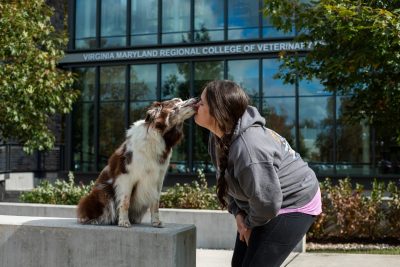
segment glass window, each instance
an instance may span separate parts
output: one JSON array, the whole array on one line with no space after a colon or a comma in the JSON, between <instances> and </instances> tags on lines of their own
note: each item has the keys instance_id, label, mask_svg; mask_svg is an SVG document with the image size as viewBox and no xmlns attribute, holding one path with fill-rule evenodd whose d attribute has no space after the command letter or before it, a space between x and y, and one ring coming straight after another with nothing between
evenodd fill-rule
<instances>
[{"instance_id":1,"label":"glass window","mask_svg":"<svg viewBox=\"0 0 400 267\"><path fill-rule=\"evenodd\" d=\"M325 90L325 87L316 79L314 79L310 81L308 80L303 80L299 82L299 95L302 96L306 96L321 95L319 96L326 95L324 96L332 95L332 93Z\"/></svg>"},{"instance_id":2,"label":"glass window","mask_svg":"<svg viewBox=\"0 0 400 267\"><path fill-rule=\"evenodd\" d=\"M299 141L303 151L302 155L304 160L313 162L314 163L324 163L324 165L318 166L323 169L313 169L320 174L324 174L324 172L332 169L333 166L328 166L333 163L334 157L333 153L334 119L334 97L315 97L299 97L299 120L300 132Z\"/></svg>"},{"instance_id":3,"label":"glass window","mask_svg":"<svg viewBox=\"0 0 400 267\"><path fill-rule=\"evenodd\" d=\"M127 0L102 0L101 11L101 47L119 47L126 46L126 24L127 4Z\"/></svg>"},{"instance_id":4,"label":"glass window","mask_svg":"<svg viewBox=\"0 0 400 267\"><path fill-rule=\"evenodd\" d=\"M195 8L194 6L195 14L195 31L194 42L203 42L223 40L224 38L224 1L206 0L195 1Z\"/></svg>"},{"instance_id":5,"label":"glass window","mask_svg":"<svg viewBox=\"0 0 400 267\"><path fill-rule=\"evenodd\" d=\"M216 171L212 163L208 154L208 143L209 131L206 129L195 125L194 130L194 137L192 153L193 153L194 165L194 170L200 169L207 173ZM203 88L210 81L215 80L219 80L223 79L224 64L223 61L207 61L205 62L195 62L194 65L195 72L194 77L194 90L195 96L200 96Z\"/></svg>"},{"instance_id":6,"label":"glass window","mask_svg":"<svg viewBox=\"0 0 400 267\"><path fill-rule=\"evenodd\" d=\"M336 131L337 147L336 151L337 162L336 169L338 174L343 175L372 175L370 165L371 160L370 156L370 141L369 128L366 122L355 123L351 123L345 112L349 104L349 97L338 96L336 105L337 107L337 127Z\"/></svg>"},{"instance_id":7,"label":"glass window","mask_svg":"<svg viewBox=\"0 0 400 267\"><path fill-rule=\"evenodd\" d=\"M132 0L132 4L131 23L131 45L136 45L157 44L158 15L158 0L149 0L145 1L139 0Z\"/></svg>"},{"instance_id":8,"label":"glass window","mask_svg":"<svg viewBox=\"0 0 400 267\"><path fill-rule=\"evenodd\" d=\"M174 63L172 64L161 64L161 96L162 100L166 99L170 99L175 97L179 97L186 100L189 96L189 87L190 67L189 63ZM174 173L181 172L189 172L188 157L189 150L188 143L188 139L184 138L181 143L174 148L171 160L169 171ZM189 124L185 122L184 127L184 136L189 136Z\"/></svg>"},{"instance_id":9,"label":"glass window","mask_svg":"<svg viewBox=\"0 0 400 267\"><path fill-rule=\"evenodd\" d=\"M146 64L144 65L131 65L130 82L131 80L130 93L130 122L133 123L133 122L144 118L146 110L150 105L153 102L157 99L157 64Z\"/></svg>"},{"instance_id":10,"label":"glass window","mask_svg":"<svg viewBox=\"0 0 400 267\"><path fill-rule=\"evenodd\" d=\"M295 97L270 97L263 99L263 105L262 114L266 120L266 126L271 129L272 129L284 137L295 150L300 153L296 146L295 137Z\"/></svg>"},{"instance_id":11,"label":"glass window","mask_svg":"<svg viewBox=\"0 0 400 267\"><path fill-rule=\"evenodd\" d=\"M188 63L174 63L170 64L162 64L161 77L161 100L177 97L184 99L189 97L189 83L190 71Z\"/></svg>"},{"instance_id":12,"label":"glass window","mask_svg":"<svg viewBox=\"0 0 400 267\"><path fill-rule=\"evenodd\" d=\"M259 1L237 0L228 0L228 40L247 39L254 39L259 37L259 18L260 14Z\"/></svg>"},{"instance_id":13,"label":"glass window","mask_svg":"<svg viewBox=\"0 0 400 267\"><path fill-rule=\"evenodd\" d=\"M228 62L228 79L234 81L240 85L246 92L252 100L252 105L259 107L259 101L260 97L259 88L259 60L233 60Z\"/></svg>"},{"instance_id":14,"label":"glass window","mask_svg":"<svg viewBox=\"0 0 400 267\"><path fill-rule=\"evenodd\" d=\"M125 92L125 80L126 66L118 66L116 67L102 67L100 70L100 98L99 121L99 170L101 170L107 163L109 157L122 143L125 137Z\"/></svg>"},{"instance_id":15,"label":"glass window","mask_svg":"<svg viewBox=\"0 0 400 267\"><path fill-rule=\"evenodd\" d=\"M76 16L75 23L76 26L75 31L75 49L82 49L95 48L96 46L96 1L76 0L76 8L75 12Z\"/></svg>"},{"instance_id":16,"label":"glass window","mask_svg":"<svg viewBox=\"0 0 400 267\"><path fill-rule=\"evenodd\" d=\"M289 84L284 84L282 80L273 78L275 77L273 76L279 72L279 67L281 64L279 59L274 58L270 59L263 59L263 97L280 96L295 96L295 85Z\"/></svg>"},{"instance_id":17,"label":"glass window","mask_svg":"<svg viewBox=\"0 0 400 267\"><path fill-rule=\"evenodd\" d=\"M80 68L73 70L79 75L77 86L81 91L80 100L75 105L72 115L74 123L72 129L73 169L76 171L95 171L95 162L96 158L94 152L94 109L95 75L95 68Z\"/></svg>"},{"instance_id":18,"label":"glass window","mask_svg":"<svg viewBox=\"0 0 400 267\"><path fill-rule=\"evenodd\" d=\"M292 30L293 31L286 33L277 29L272 25L270 17L264 15L263 18L263 27L262 32L263 38L275 38L290 37L294 37L294 34L295 30L293 25Z\"/></svg>"},{"instance_id":19,"label":"glass window","mask_svg":"<svg viewBox=\"0 0 400 267\"><path fill-rule=\"evenodd\" d=\"M190 42L190 6L191 0L162 0L162 43L175 43Z\"/></svg>"}]
</instances>

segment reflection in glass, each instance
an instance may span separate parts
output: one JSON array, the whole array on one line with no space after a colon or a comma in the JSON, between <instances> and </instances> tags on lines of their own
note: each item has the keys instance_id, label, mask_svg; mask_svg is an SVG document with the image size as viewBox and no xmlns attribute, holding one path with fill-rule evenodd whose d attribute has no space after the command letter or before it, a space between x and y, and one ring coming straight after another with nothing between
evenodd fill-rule
<instances>
[{"instance_id":1,"label":"reflection in glass","mask_svg":"<svg viewBox=\"0 0 400 267\"><path fill-rule=\"evenodd\" d=\"M259 37L259 18L260 14L259 1L237 0L228 0L228 40L247 39L254 39Z\"/></svg>"},{"instance_id":2,"label":"reflection in glass","mask_svg":"<svg viewBox=\"0 0 400 267\"><path fill-rule=\"evenodd\" d=\"M146 115L146 112L148 108L154 101L137 101L135 102L131 102L130 107L130 124L131 124L138 120L144 119Z\"/></svg>"},{"instance_id":3,"label":"reflection in glass","mask_svg":"<svg viewBox=\"0 0 400 267\"><path fill-rule=\"evenodd\" d=\"M195 13L195 36L194 38L195 42L202 42L224 40L224 1L206 0L195 1L194 11Z\"/></svg>"},{"instance_id":4,"label":"reflection in glass","mask_svg":"<svg viewBox=\"0 0 400 267\"><path fill-rule=\"evenodd\" d=\"M284 84L282 80L274 78L274 75L278 73L280 64L281 64L279 60L275 58L265 59L263 61L263 97L278 96L295 96L295 86L290 84Z\"/></svg>"},{"instance_id":5,"label":"reflection in glass","mask_svg":"<svg viewBox=\"0 0 400 267\"><path fill-rule=\"evenodd\" d=\"M162 43L181 43L187 41L189 36L190 28L190 0L162 0Z\"/></svg>"},{"instance_id":6,"label":"reflection in glass","mask_svg":"<svg viewBox=\"0 0 400 267\"><path fill-rule=\"evenodd\" d=\"M125 138L125 127L124 123L125 119L125 78L126 66L120 66L116 67L102 67L100 70L100 98L99 121L99 171L107 164L107 160L114 150L118 148Z\"/></svg>"},{"instance_id":7,"label":"reflection in glass","mask_svg":"<svg viewBox=\"0 0 400 267\"><path fill-rule=\"evenodd\" d=\"M228 79L234 81L240 85L244 89L251 99L251 104L259 108L259 100L260 96L259 89L259 60L232 60L228 62Z\"/></svg>"},{"instance_id":8,"label":"reflection in glass","mask_svg":"<svg viewBox=\"0 0 400 267\"><path fill-rule=\"evenodd\" d=\"M345 113L349 105L349 97L337 97L337 127L336 131L337 137L337 144L336 155L338 163L336 167L338 174L348 175L361 174L369 175L371 170L369 166L365 163L371 163L370 154L370 141L369 128L365 122L355 123L351 123L349 117Z\"/></svg>"},{"instance_id":9,"label":"reflection in glass","mask_svg":"<svg viewBox=\"0 0 400 267\"><path fill-rule=\"evenodd\" d=\"M291 146L298 152L300 153L299 149L296 148L295 135L295 97L275 97L273 98L264 98L263 103L262 115L266 120L266 127L270 128L278 133L288 141Z\"/></svg>"},{"instance_id":10,"label":"reflection in glass","mask_svg":"<svg viewBox=\"0 0 400 267\"><path fill-rule=\"evenodd\" d=\"M333 162L334 156L333 157L334 115L334 99L331 97L300 97L299 102L299 111L300 139L304 140L305 151L302 155L306 161L319 162Z\"/></svg>"},{"instance_id":11,"label":"reflection in glass","mask_svg":"<svg viewBox=\"0 0 400 267\"><path fill-rule=\"evenodd\" d=\"M101 47L119 47L126 46L126 24L127 4L127 0L102 0L101 11Z\"/></svg>"},{"instance_id":12,"label":"reflection in glass","mask_svg":"<svg viewBox=\"0 0 400 267\"><path fill-rule=\"evenodd\" d=\"M77 25L75 28L75 49L82 49L95 48L96 46L96 1L76 0L76 8L75 12L76 16L75 21L75 25Z\"/></svg>"},{"instance_id":13,"label":"reflection in glass","mask_svg":"<svg viewBox=\"0 0 400 267\"><path fill-rule=\"evenodd\" d=\"M302 96L306 96L319 95L321 96L326 95L324 96L332 95L332 93L325 90L325 87L316 79L314 79L310 81L309 80L305 80L299 81L299 95Z\"/></svg>"},{"instance_id":14,"label":"reflection in glass","mask_svg":"<svg viewBox=\"0 0 400 267\"><path fill-rule=\"evenodd\" d=\"M73 169L76 171L94 171L95 163L94 146L93 142L94 138L94 105L95 75L95 68L81 68L73 70L78 74L78 81L77 88L79 88L81 92L80 100L76 104L73 111L72 116L74 120L74 124L72 128L73 164Z\"/></svg>"},{"instance_id":15,"label":"reflection in glass","mask_svg":"<svg viewBox=\"0 0 400 267\"><path fill-rule=\"evenodd\" d=\"M132 0L131 7L132 5L131 24L131 44L133 45L157 44L158 15L158 0L148 0L144 1L140 0Z\"/></svg>"},{"instance_id":16,"label":"reflection in glass","mask_svg":"<svg viewBox=\"0 0 400 267\"><path fill-rule=\"evenodd\" d=\"M145 65L131 65L130 82L131 82L130 91L130 101L147 100L157 100L157 64L147 64Z\"/></svg>"},{"instance_id":17,"label":"reflection in glass","mask_svg":"<svg viewBox=\"0 0 400 267\"><path fill-rule=\"evenodd\" d=\"M219 80L223 79L223 74L224 66L223 61L208 61L204 62L195 62L194 69L195 69L194 80L194 92L195 96L200 96L205 85L209 82L213 80ZM205 173L214 172L215 170L210 160L208 153L208 141L209 131L202 127L194 126L194 139L192 152L194 161L194 172L198 169L204 170Z\"/></svg>"},{"instance_id":18,"label":"reflection in glass","mask_svg":"<svg viewBox=\"0 0 400 267\"><path fill-rule=\"evenodd\" d=\"M162 100L174 98L175 97L179 97L186 100L190 96L189 91L190 86L189 85L190 69L188 63L174 63L172 64L162 64L161 69L161 96ZM171 162L169 172L184 172L188 171L188 151L189 151L187 139L185 137L180 144L175 147L171 158ZM189 125L186 121L184 124L184 136L189 136Z\"/></svg>"},{"instance_id":19,"label":"reflection in glass","mask_svg":"<svg viewBox=\"0 0 400 267\"><path fill-rule=\"evenodd\" d=\"M270 17L263 16L263 27L262 32L263 38L275 38L290 37L294 37L294 35L295 29L293 24L292 31L286 33L281 30L279 30L272 25Z\"/></svg>"},{"instance_id":20,"label":"reflection in glass","mask_svg":"<svg viewBox=\"0 0 400 267\"><path fill-rule=\"evenodd\" d=\"M161 71L161 99L170 99L175 97L179 97L184 99L189 97L189 79L190 71L188 63L175 63L171 64L162 64Z\"/></svg>"}]
</instances>

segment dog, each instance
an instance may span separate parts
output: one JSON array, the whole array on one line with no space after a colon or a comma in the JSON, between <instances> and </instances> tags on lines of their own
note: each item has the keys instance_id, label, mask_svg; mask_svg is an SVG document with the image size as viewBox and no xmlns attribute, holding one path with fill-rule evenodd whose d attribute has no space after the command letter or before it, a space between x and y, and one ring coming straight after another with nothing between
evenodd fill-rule
<instances>
[{"instance_id":1,"label":"dog","mask_svg":"<svg viewBox=\"0 0 400 267\"><path fill-rule=\"evenodd\" d=\"M163 227L159 217L159 201L163 182L170 160L173 148L183 137L183 122L195 114L198 98L193 98L183 101L177 98L160 102L155 102L148 108L145 119L134 122L126 134L126 139L118 149L110 156L108 163L99 175L90 193L79 201L77 208L77 218L79 223L86 224L117 224L122 227L129 227L133 224L140 223L146 211L150 209L152 227Z\"/></svg>"}]
</instances>

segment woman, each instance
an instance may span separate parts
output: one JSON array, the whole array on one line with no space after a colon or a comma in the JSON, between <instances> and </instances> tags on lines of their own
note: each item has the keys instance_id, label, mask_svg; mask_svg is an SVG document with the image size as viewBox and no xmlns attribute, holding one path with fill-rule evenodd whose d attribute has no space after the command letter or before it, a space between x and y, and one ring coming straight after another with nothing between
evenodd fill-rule
<instances>
[{"instance_id":1,"label":"woman","mask_svg":"<svg viewBox=\"0 0 400 267\"><path fill-rule=\"evenodd\" d=\"M202 91L201 99L197 105L197 112L194 119L196 123L210 131L209 152L214 164L217 168L217 195L220 202L235 216L237 225L237 237L232 260L232 266L280 266L302 238L312 224L316 215L321 214L321 198L318 181L314 173L295 151L290 146L285 139L270 129L265 127L265 119L261 116L256 108L249 105L247 96L243 89L231 81L224 80L209 82Z\"/></svg>"}]
</instances>

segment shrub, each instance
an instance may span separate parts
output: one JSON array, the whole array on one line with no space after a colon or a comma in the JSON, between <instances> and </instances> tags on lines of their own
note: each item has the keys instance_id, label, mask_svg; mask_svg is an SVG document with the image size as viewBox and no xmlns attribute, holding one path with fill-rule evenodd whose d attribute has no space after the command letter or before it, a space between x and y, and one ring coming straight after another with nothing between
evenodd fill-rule
<instances>
[{"instance_id":1,"label":"shrub","mask_svg":"<svg viewBox=\"0 0 400 267\"><path fill-rule=\"evenodd\" d=\"M216 188L217 187L213 186L209 188L203 172L199 170L198 173L199 182L194 181L190 184L186 183L182 185L178 183L175 186L168 188L166 192L161 195L160 203L160 207L167 208L197 209L221 209L217 199L216 194Z\"/></svg>"},{"instance_id":2,"label":"shrub","mask_svg":"<svg viewBox=\"0 0 400 267\"><path fill-rule=\"evenodd\" d=\"M363 188L358 184L353 188L349 178L344 179L339 181L338 185L334 186L328 178L321 184L322 203L323 213L317 217L308 234L308 239L321 241L326 240L380 240L386 238L393 238L399 235L398 230L400 226L400 209L399 192L397 187L394 183L390 183L386 188L385 183L374 180L370 194L367 196ZM383 198L385 192L390 192L390 199L384 203Z\"/></svg>"},{"instance_id":3,"label":"shrub","mask_svg":"<svg viewBox=\"0 0 400 267\"><path fill-rule=\"evenodd\" d=\"M93 181L88 185L79 184L81 185L75 185L74 178L73 174L70 172L68 176L69 177L68 181L61 180L57 179L52 185L48 180L43 180L36 188L31 191L22 193L20 196L20 201L28 203L56 204L71 205L77 205L81 197L88 194L94 183Z\"/></svg>"}]
</instances>

